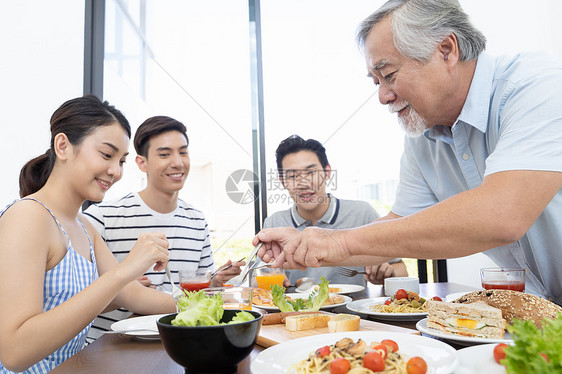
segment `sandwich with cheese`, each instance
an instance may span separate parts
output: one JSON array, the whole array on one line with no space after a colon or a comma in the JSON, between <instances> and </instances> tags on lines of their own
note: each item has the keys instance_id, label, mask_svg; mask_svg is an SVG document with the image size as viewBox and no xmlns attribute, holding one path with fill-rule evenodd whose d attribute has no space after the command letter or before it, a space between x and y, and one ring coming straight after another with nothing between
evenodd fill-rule
<instances>
[{"instance_id":1,"label":"sandwich with cheese","mask_svg":"<svg viewBox=\"0 0 562 374\"><path fill-rule=\"evenodd\" d=\"M503 319L501 310L490 306L484 303L477 303L463 304L429 300L428 308L427 327L439 330L443 332L461 336L482 338L503 339L507 322Z\"/></svg>"}]
</instances>

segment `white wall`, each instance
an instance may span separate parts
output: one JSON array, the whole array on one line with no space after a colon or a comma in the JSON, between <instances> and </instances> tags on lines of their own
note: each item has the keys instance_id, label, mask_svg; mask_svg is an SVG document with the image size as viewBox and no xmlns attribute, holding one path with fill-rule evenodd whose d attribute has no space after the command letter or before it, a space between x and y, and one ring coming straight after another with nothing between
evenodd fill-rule
<instances>
[{"instance_id":1,"label":"white wall","mask_svg":"<svg viewBox=\"0 0 562 374\"><path fill-rule=\"evenodd\" d=\"M67 0L38 1L34 0L19 0L0 2L0 106L1 112L0 159L2 182L0 186L0 209L10 202L19 197L19 188L18 179L21 168L28 160L45 152L49 147L50 134L49 127L49 119L55 109L68 99L82 95L83 79L83 55L84 1Z\"/></svg>"}]
</instances>

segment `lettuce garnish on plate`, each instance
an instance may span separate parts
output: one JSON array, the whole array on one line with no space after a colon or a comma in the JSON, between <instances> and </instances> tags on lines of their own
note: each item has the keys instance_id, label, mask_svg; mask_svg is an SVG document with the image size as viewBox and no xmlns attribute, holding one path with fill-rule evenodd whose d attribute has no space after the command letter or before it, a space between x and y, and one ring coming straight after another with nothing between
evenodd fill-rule
<instances>
[{"instance_id":1,"label":"lettuce garnish on plate","mask_svg":"<svg viewBox=\"0 0 562 374\"><path fill-rule=\"evenodd\" d=\"M286 297L284 287L277 285L272 285L271 289L273 302L280 310L281 312L304 311L318 311L323 304L325 303L329 296L329 282L322 275L318 290L312 292L307 299L301 299L291 300Z\"/></svg>"},{"instance_id":2,"label":"lettuce garnish on plate","mask_svg":"<svg viewBox=\"0 0 562 374\"><path fill-rule=\"evenodd\" d=\"M179 312L171 322L172 325L183 326L209 326L227 324L226 322L221 322L224 312L222 296L218 293L211 296L206 295L203 290L195 292L185 292L183 296L177 300L177 304ZM235 323L245 322L254 319L254 316L250 313L242 311L236 314L228 324Z\"/></svg>"},{"instance_id":3,"label":"lettuce garnish on plate","mask_svg":"<svg viewBox=\"0 0 562 374\"><path fill-rule=\"evenodd\" d=\"M513 325L508 325L507 329L513 337L514 344L505 348L506 357L501 362L506 368L507 373L513 374L526 373L538 373L545 374L562 372L562 314L558 314L557 319L551 319L545 318L542 323L543 327L542 330L537 328L533 322L529 321L514 320Z\"/></svg>"}]
</instances>

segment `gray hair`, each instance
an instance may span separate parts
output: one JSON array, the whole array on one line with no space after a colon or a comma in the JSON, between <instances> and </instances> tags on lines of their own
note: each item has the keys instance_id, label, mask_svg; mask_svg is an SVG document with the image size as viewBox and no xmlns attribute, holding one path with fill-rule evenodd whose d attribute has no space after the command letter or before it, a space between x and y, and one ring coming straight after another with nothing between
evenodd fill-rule
<instances>
[{"instance_id":1,"label":"gray hair","mask_svg":"<svg viewBox=\"0 0 562 374\"><path fill-rule=\"evenodd\" d=\"M461 61L474 60L485 49L486 37L470 23L469 18L460 5L457 0L389 0L375 12L365 19L358 28L356 40L360 47L364 49L367 37L373 27L387 16L391 16L391 22L395 47L404 56L423 62L428 61L436 46L452 33L457 37Z\"/></svg>"}]
</instances>

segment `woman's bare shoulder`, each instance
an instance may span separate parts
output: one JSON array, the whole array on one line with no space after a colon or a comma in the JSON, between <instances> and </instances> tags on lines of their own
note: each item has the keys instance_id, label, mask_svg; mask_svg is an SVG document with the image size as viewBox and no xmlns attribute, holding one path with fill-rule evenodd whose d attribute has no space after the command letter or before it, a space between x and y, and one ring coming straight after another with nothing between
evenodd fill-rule
<instances>
[{"instance_id":1,"label":"woman's bare shoulder","mask_svg":"<svg viewBox=\"0 0 562 374\"><path fill-rule=\"evenodd\" d=\"M7 229L11 231L17 229L17 231L23 230L27 232L32 232L36 234L42 232L52 227L53 218L47 209L36 201L30 200L19 200L12 204L4 213L0 219L0 231L5 231L2 229Z\"/></svg>"}]
</instances>

